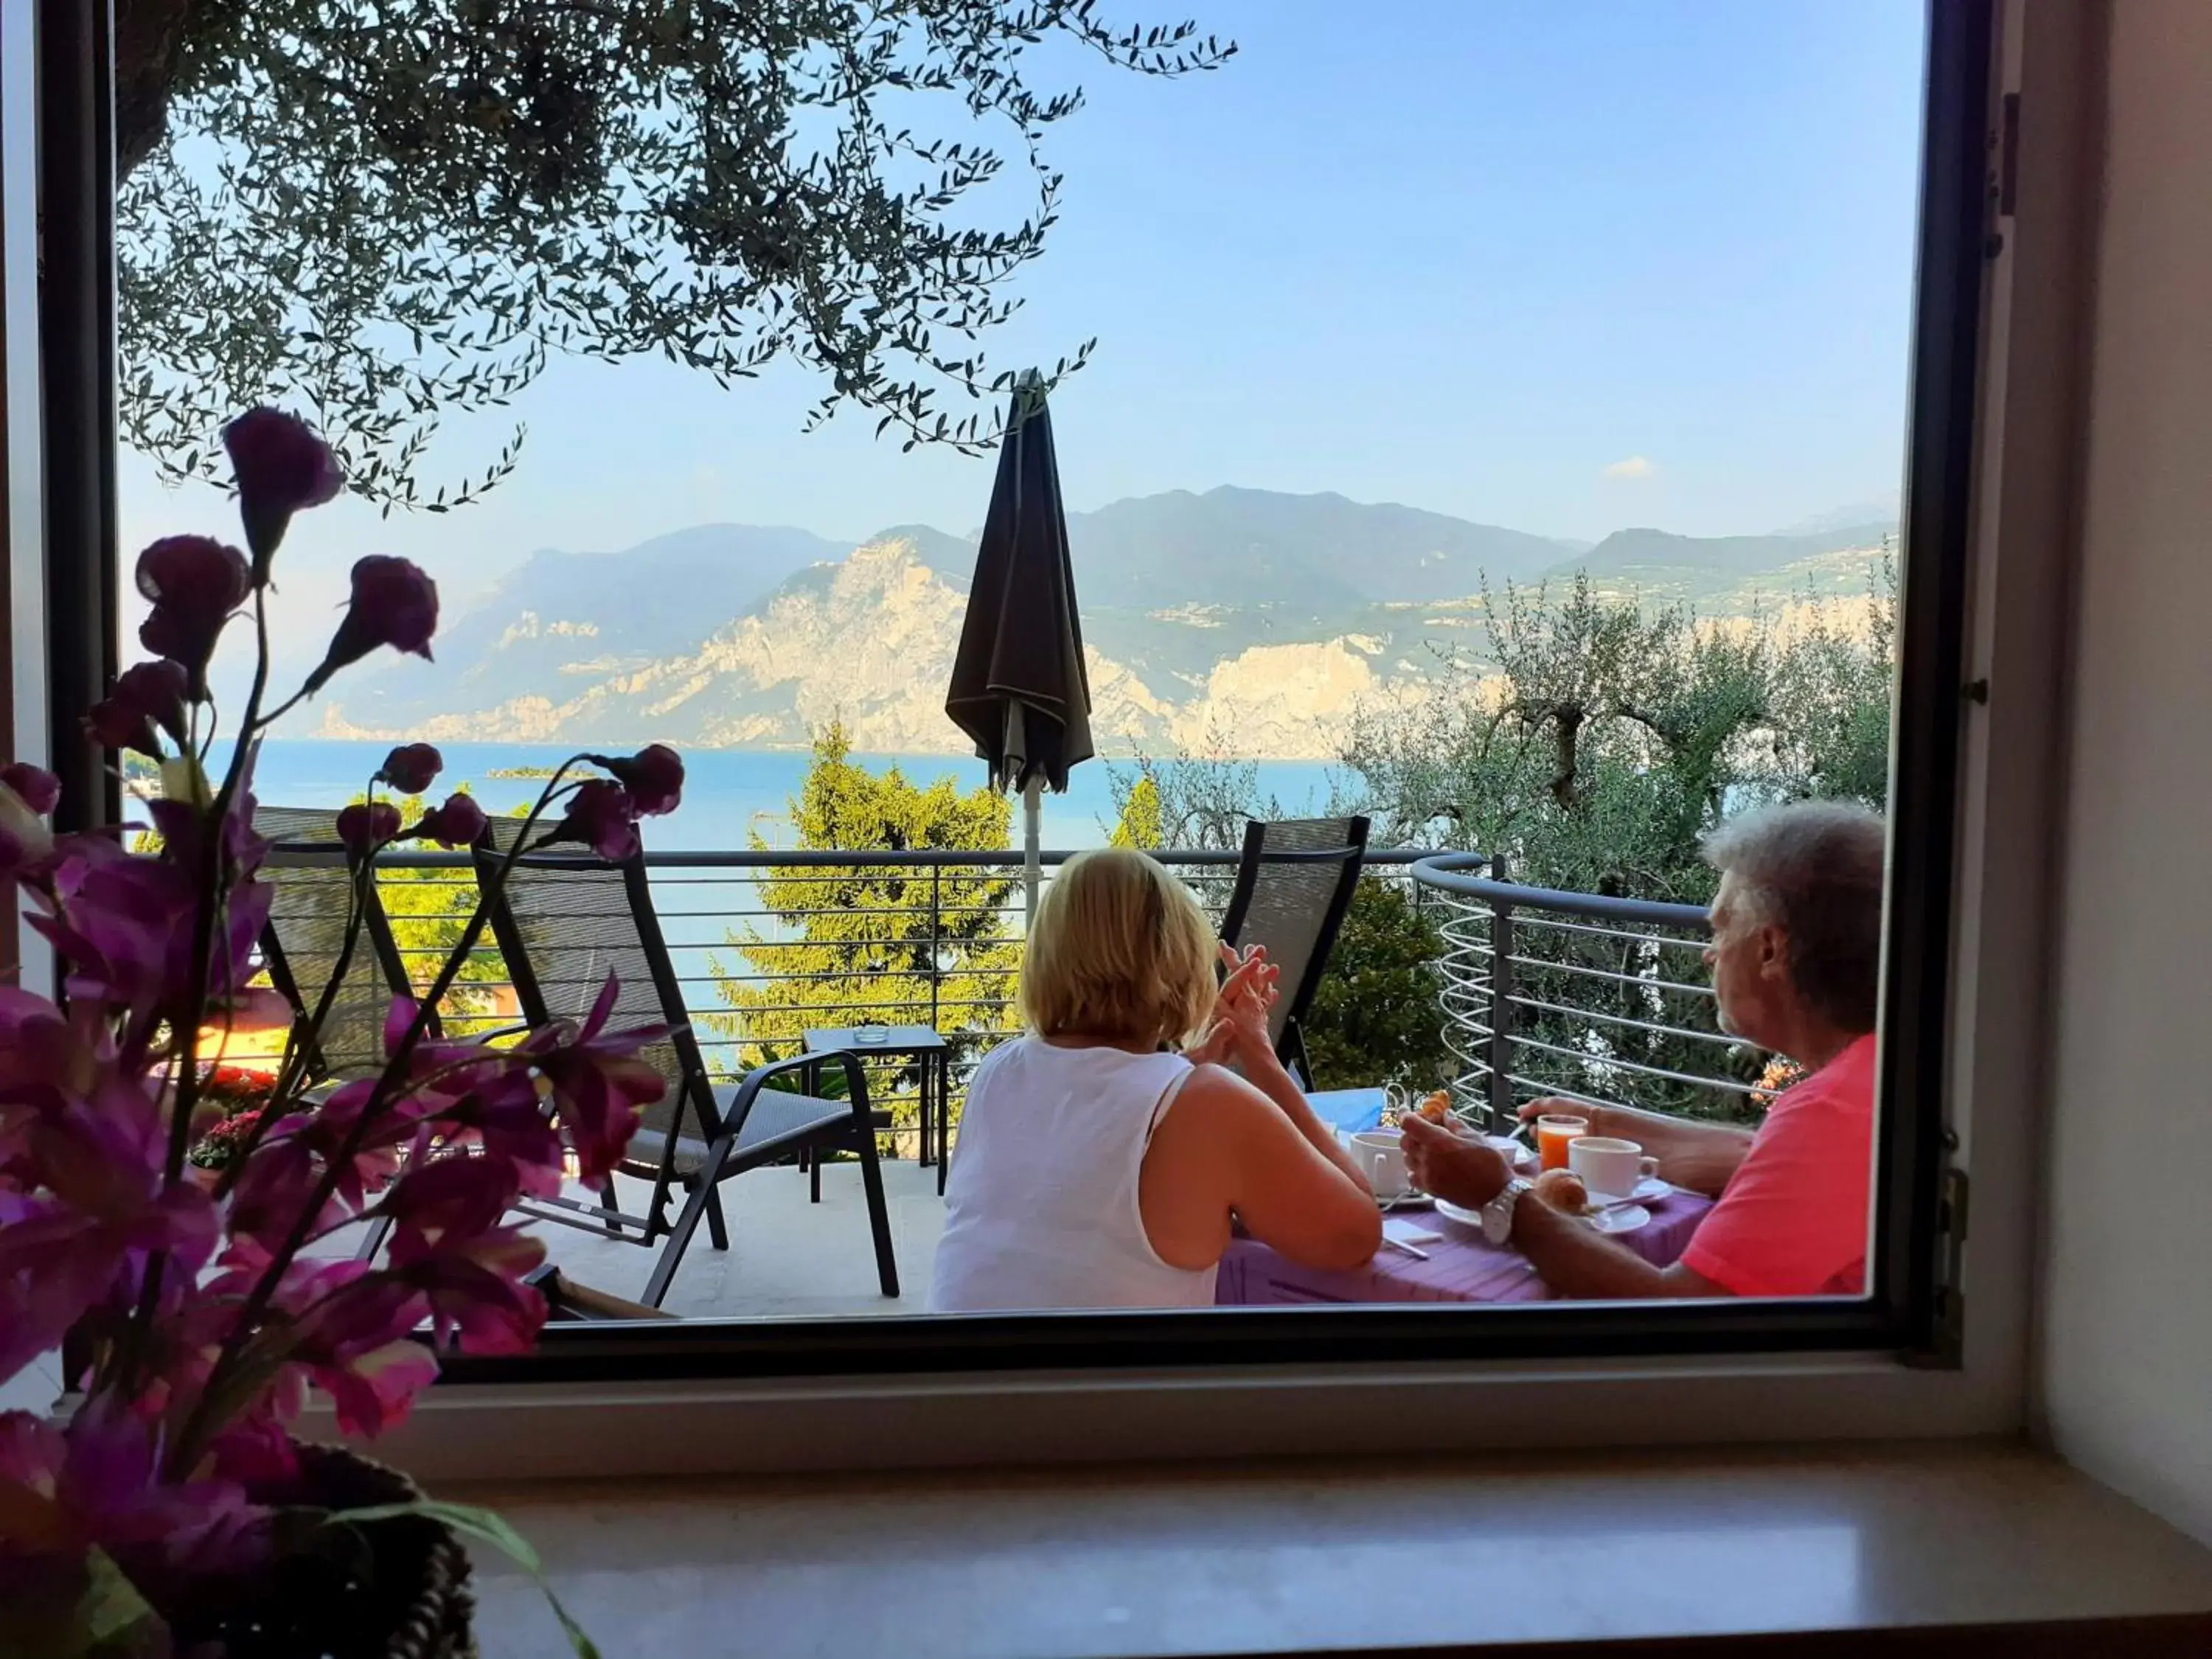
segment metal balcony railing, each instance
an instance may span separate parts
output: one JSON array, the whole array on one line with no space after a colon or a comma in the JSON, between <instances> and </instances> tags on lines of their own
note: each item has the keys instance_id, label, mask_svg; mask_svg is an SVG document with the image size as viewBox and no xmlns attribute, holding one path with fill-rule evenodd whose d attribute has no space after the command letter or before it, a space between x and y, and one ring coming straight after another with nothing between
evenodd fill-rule
<instances>
[{"instance_id":1,"label":"metal balcony railing","mask_svg":"<svg viewBox=\"0 0 2212 1659\"><path fill-rule=\"evenodd\" d=\"M747 850L648 854L656 908L694 1030L711 1068L726 1077L798 1051L805 1028L869 1024L930 1025L953 1044L953 1120L975 1061L1018 1028L1014 997L1024 915L1019 852ZM1399 849L1369 852L1363 879L1392 886L1442 921L1437 987L1456 1066L1453 1092L1467 1116L1507 1120L1522 1100L1548 1095L1715 1115L1743 1115L1754 1092L1755 1058L1720 1031L1699 954L1706 933L1703 910L1522 886L1503 879L1503 862L1477 854ZM465 854L405 852L380 858L378 889L410 977L426 984L476 902L473 872ZM488 942L443 1012L456 1033L511 1026L515 1011L503 961ZM1239 854L1171 848L1154 855L1188 883L1217 924L1231 895ZM893 1151L914 1146L918 1078L910 1061L889 1054L870 1060L872 1096L891 1109ZM1047 879L1072 851L1044 853Z\"/></svg>"},{"instance_id":2,"label":"metal balcony railing","mask_svg":"<svg viewBox=\"0 0 2212 1659\"><path fill-rule=\"evenodd\" d=\"M1547 1097L1736 1120L1755 1115L1761 1056L1720 1030L1716 999L1701 957L1709 937L1706 912L1698 906L1632 900L1513 884L1502 857L1455 852L1424 859L1411 872L1413 881L1450 914L1441 928L1447 946L1441 969L1448 1042L1460 1064L1455 1095L1495 1127L1510 1122L1524 1101Z\"/></svg>"},{"instance_id":3,"label":"metal balcony railing","mask_svg":"<svg viewBox=\"0 0 2212 1659\"><path fill-rule=\"evenodd\" d=\"M953 1121L975 1061L1019 1028L1014 994L1024 926L1021 852L781 850L648 853L647 861L657 913L696 1036L712 1070L730 1078L765 1060L799 1053L805 1029L867 1024L930 1025L953 1045ZM473 869L466 854L398 851L378 859L378 890L410 978L425 987L477 902ZM457 1035L512 1026L515 1012L504 962L487 940L441 1012ZM1234 851L1163 849L1153 855L1182 878L1218 925L1232 892L1240 854ZM907 1150L915 1142L918 1074L910 1060L891 1054L869 1060L871 1097L891 1109L893 1150ZM1408 871L1425 850L1370 852L1364 878L1396 885L1418 902ZM342 859L334 848L283 848L289 860ZM1043 852L1047 881L1073 851ZM324 964L300 963L310 979Z\"/></svg>"}]
</instances>

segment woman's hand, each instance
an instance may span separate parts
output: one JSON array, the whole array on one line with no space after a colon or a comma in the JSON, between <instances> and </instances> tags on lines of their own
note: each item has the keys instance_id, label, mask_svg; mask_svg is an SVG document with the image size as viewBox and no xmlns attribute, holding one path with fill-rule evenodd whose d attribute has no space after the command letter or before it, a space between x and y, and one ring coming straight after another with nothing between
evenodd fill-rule
<instances>
[{"instance_id":1,"label":"woman's hand","mask_svg":"<svg viewBox=\"0 0 2212 1659\"><path fill-rule=\"evenodd\" d=\"M1200 1041L1185 1053L1194 1064L1239 1062L1249 1070L1255 1062L1273 1057L1273 1047L1267 1030L1268 1016L1279 995L1279 969L1267 961L1264 948L1255 945L1240 953L1224 944L1218 947L1223 966L1229 970L1218 991L1212 1020Z\"/></svg>"}]
</instances>

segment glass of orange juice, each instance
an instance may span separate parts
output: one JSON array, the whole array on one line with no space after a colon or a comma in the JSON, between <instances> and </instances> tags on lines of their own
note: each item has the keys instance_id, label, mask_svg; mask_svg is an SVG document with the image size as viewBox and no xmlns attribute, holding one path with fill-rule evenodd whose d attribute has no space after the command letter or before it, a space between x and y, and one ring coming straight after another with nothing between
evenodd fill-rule
<instances>
[{"instance_id":1,"label":"glass of orange juice","mask_svg":"<svg viewBox=\"0 0 2212 1659\"><path fill-rule=\"evenodd\" d=\"M1568 1166L1570 1143L1589 1132L1589 1120L1581 1117L1565 1115L1543 1115L1537 1120L1537 1136L1541 1169L1547 1170Z\"/></svg>"}]
</instances>

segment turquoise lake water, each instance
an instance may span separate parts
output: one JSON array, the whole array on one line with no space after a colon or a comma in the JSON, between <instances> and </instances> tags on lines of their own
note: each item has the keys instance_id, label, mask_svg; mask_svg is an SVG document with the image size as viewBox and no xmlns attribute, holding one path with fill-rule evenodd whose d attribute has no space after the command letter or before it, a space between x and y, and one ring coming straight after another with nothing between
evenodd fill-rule
<instances>
[{"instance_id":1,"label":"turquoise lake water","mask_svg":"<svg viewBox=\"0 0 2212 1659\"><path fill-rule=\"evenodd\" d=\"M805 752L696 749L684 751L688 776L683 805L678 812L647 823L647 850L710 851L747 848L756 832L771 847L794 844L787 808L801 787L810 757ZM255 781L258 798L267 805L337 808L359 793L391 746L386 744L312 739L271 739L264 746ZM542 781L492 778L493 770L555 766L575 751L567 745L450 743L439 744L447 766L433 795L465 781L489 811L501 811L535 798ZM1110 767L1128 773L1128 764L1093 760L1074 769L1067 793L1043 797L1040 830L1045 848L1073 849L1103 844L1115 818ZM1261 762L1255 764L1260 800L1276 799L1289 817L1321 812L1328 804L1333 767L1319 762ZM896 764L917 784L949 775L964 788L983 782L982 763L951 756L854 755L853 760L875 771ZM1016 811L1012 841L1018 847L1021 821Z\"/></svg>"}]
</instances>

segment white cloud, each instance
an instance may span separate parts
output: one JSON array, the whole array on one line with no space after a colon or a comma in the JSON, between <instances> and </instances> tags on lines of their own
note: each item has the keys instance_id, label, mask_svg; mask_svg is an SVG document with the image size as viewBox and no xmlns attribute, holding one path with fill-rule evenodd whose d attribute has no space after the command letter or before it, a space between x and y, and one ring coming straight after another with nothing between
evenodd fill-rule
<instances>
[{"instance_id":1,"label":"white cloud","mask_svg":"<svg viewBox=\"0 0 2212 1659\"><path fill-rule=\"evenodd\" d=\"M1633 455L1603 467L1601 476L1608 479L1638 480L1649 478L1656 475L1659 470L1656 463L1641 455Z\"/></svg>"}]
</instances>

